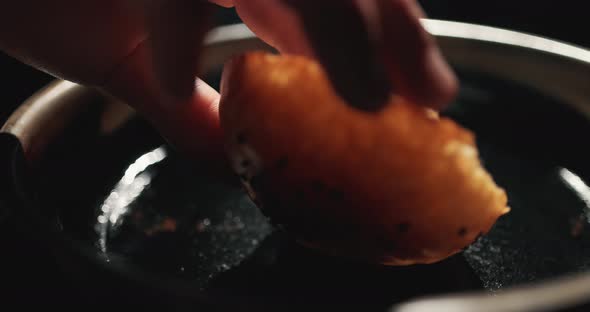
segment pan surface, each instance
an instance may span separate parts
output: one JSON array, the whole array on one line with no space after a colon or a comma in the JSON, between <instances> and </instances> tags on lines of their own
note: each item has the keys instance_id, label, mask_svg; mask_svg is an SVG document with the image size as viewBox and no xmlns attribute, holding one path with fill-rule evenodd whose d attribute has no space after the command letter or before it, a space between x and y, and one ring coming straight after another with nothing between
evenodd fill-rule
<instances>
[{"instance_id":1,"label":"pan surface","mask_svg":"<svg viewBox=\"0 0 590 312\"><path fill-rule=\"evenodd\" d=\"M585 142L589 127L590 98L582 86L589 81L590 54L581 49L548 41L527 42L511 36L520 34L471 25L437 21L425 21L427 27L440 41L444 51L460 76L461 88L459 98L443 113L476 132L483 163L508 194L512 212L501 218L490 233L480 238L462 253L436 264L405 267L386 267L350 262L317 254L292 243L272 227L237 185L212 180L200 174L202 163L184 158L166 144L146 122L132 114L116 127L104 130L105 105L80 103L87 108L58 138L54 139L28 179L36 192L30 204L55 226L59 235L105 270L128 273L145 283L153 283L160 287L179 285L189 295L218 307L231 303L272 310L295 310L326 307L360 311L381 311L397 303L422 296L469 291L501 292L515 286L541 283L556 278L586 271L590 263L590 229L588 225L590 197L590 164L590 146ZM259 47L259 43L239 24L212 35L219 51L239 51ZM215 84L218 79L215 69L230 52L211 53L209 82ZM117 286L115 280L104 280L94 291ZM553 43L551 52L544 43Z\"/></svg>"}]
</instances>

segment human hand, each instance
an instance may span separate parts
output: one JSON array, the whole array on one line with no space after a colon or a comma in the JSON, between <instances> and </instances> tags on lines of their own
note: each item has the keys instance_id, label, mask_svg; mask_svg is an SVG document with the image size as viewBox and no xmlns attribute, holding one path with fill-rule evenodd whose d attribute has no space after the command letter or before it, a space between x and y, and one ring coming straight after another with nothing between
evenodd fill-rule
<instances>
[{"instance_id":1,"label":"human hand","mask_svg":"<svg viewBox=\"0 0 590 312\"><path fill-rule=\"evenodd\" d=\"M58 77L87 85L100 87L130 104L149 121L174 145L190 156L218 160L223 159L221 135L217 108L220 94L200 80L195 80L202 40L210 25L212 5L202 0L88 0L83 2L71 0L42 1L22 0L0 12L0 48L24 62ZM456 80L441 56L434 42L422 28L418 19L424 15L413 0L358 0L358 7L353 0L211 0L225 6L234 5L245 23L263 39L283 53L301 54L317 58L326 68L337 90L353 105L371 109L379 105L383 98L392 92L402 94L415 102L439 108L451 100L456 88Z\"/></svg>"}]
</instances>

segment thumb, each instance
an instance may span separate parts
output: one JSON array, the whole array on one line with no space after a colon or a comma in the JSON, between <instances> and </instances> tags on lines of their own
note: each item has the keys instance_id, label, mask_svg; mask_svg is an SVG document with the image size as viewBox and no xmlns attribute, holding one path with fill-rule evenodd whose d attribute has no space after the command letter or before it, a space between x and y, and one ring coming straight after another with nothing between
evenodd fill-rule
<instances>
[{"instance_id":1,"label":"thumb","mask_svg":"<svg viewBox=\"0 0 590 312\"><path fill-rule=\"evenodd\" d=\"M191 97L195 89L195 77L198 70L200 52L203 39L210 27L210 19L212 4L203 1L187 0L152 0L145 3L146 14L146 25L149 35L147 42L151 51L154 72L158 81L162 85L163 96L168 96L182 100Z\"/></svg>"}]
</instances>

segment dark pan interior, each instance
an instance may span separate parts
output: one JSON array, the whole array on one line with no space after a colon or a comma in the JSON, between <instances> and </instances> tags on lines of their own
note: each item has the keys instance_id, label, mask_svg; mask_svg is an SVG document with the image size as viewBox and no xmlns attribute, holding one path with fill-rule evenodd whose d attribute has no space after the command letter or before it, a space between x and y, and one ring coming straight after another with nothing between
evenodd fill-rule
<instances>
[{"instance_id":1,"label":"dark pan interior","mask_svg":"<svg viewBox=\"0 0 590 312\"><path fill-rule=\"evenodd\" d=\"M482 237L464 252L438 264L406 267L384 267L350 262L317 254L293 244L271 227L238 186L212 180L200 175L200 162L184 159L173 150L141 119L133 119L114 133L100 136L90 135L96 127L94 122L81 121L76 129L54 146L40 168L36 186L40 190L38 206L48 218L54 218L63 233L88 246L96 254L117 255L129 266L140 268L145 274L177 279L192 284L194 290L220 297L258 299L267 303L293 307L324 303L342 308L363 307L364 311L380 309L399 301L421 295L480 289L494 291L510 286L584 270L590 262L590 231L585 231L590 190L584 194L584 181L590 179L590 147L582 141L590 130L590 122L558 101L520 85L461 70L462 89L459 97L446 114L476 132L483 161L500 185L506 188L510 199L511 213L500 219L490 234ZM102 210L108 197L105 210L115 213L105 214Z\"/></svg>"}]
</instances>

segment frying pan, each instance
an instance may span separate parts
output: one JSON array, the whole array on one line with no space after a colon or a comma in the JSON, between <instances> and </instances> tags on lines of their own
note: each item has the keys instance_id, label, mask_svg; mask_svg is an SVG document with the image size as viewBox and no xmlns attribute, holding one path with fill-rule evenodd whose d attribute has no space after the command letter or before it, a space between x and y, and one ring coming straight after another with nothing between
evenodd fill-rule
<instances>
[{"instance_id":1,"label":"frying pan","mask_svg":"<svg viewBox=\"0 0 590 312\"><path fill-rule=\"evenodd\" d=\"M125 104L97 90L58 79L32 96L9 118L0 135L0 164L7 173L2 176L3 195L14 202L2 211L0 222L12 222L29 235L49 246L71 288L63 296L97 310L127 307L135 309L185 311L205 310L288 311L310 310L381 311L584 311L590 307L590 234L588 227L590 150L585 137L590 131L590 52L568 44L508 30L442 20L423 20L426 29L435 36L461 80L461 91L456 101L443 113L475 132L483 163L508 193L512 212L501 218L491 231L457 255L435 264L403 267L384 267L316 254L289 241L265 219L237 185L207 178L201 171L207 164L195 159L184 159ZM243 24L218 27L208 36L204 58L206 80L216 86L222 63L235 53L256 49L272 50L253 35Z\"/></svg>"}]
</instances>

